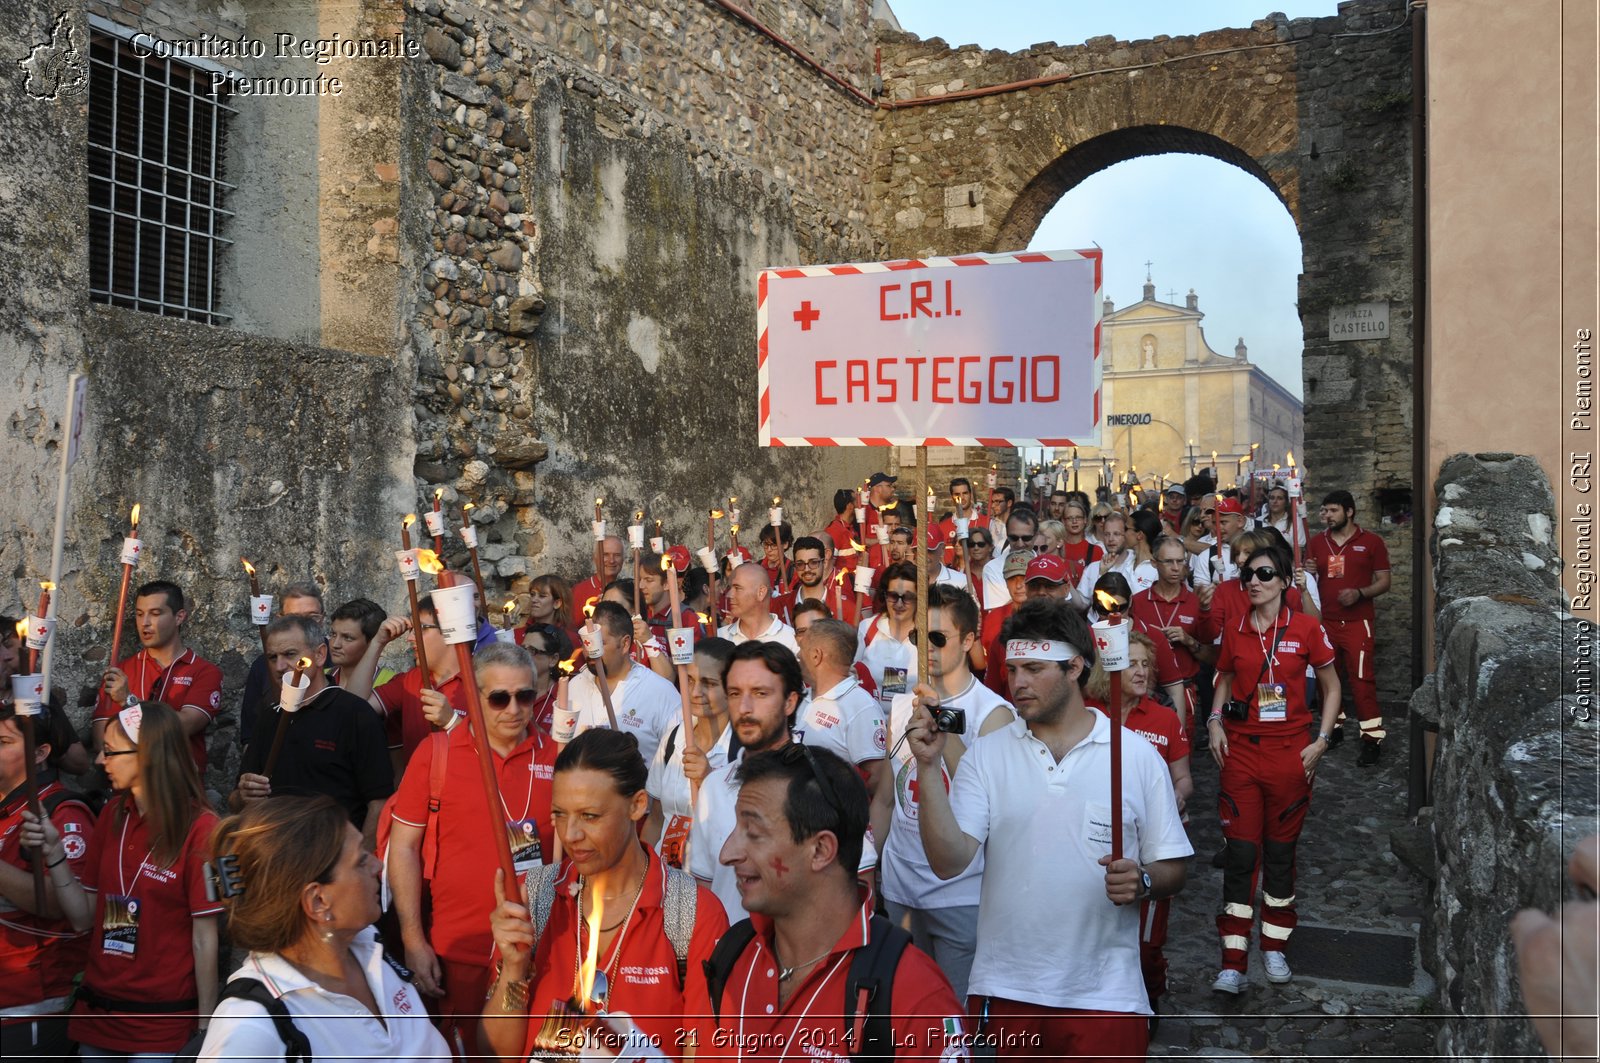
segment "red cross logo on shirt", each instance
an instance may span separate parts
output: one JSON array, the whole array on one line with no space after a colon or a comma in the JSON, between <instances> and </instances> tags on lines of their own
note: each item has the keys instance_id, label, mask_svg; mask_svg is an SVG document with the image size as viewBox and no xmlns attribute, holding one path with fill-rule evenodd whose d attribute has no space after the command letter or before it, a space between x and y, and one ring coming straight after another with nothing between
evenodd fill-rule
<instances>
[{"instance_id":1,"label":"red cross logo on shirt","mask_svg":"<svg viewBox=\"0 0 1600 1063\"><path fill-rule=\"evenodd\" d=\"M793 317L801 326L801 331L809 331L813 323L819 319L820 311L813 309L812 304L807 300L802 302L800 309L793 313Z\"/></svg>"},{"instance_id":2,"label":"red cross logo on shirt","mask_svg":"<svg viewBox=\"0 0 1600 1063\"><path fill-rule=\"evenodd\" d=\"M919 781L913 778L907 785L907 790L913 804L919 803Z\"/></svg>"}]
</instances>

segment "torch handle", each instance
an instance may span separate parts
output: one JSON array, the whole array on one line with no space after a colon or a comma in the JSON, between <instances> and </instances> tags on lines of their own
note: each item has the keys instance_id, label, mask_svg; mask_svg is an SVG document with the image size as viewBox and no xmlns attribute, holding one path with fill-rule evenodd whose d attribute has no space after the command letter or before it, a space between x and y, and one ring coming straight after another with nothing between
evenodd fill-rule
<instances>
[{"instance_id":1,"label":"torch handle","mask_svg":"<svg viewBox=\"0 0 1600 1063\"><path fill-rule=\"evenodd\" d=\"M928 636L928 615L929 553L924 544L915 542L926 534L921 527L912 531L916 560L917 581L915 607L915 629L918 634L918 681L927 683L929 674L928 666L930 643ZM927 476L927 446L918 445L917 450L916 498L920 507L926 508L923 501L927 498L928 491ZM929 514L918 513L919 522L926 529Z\"/></svg>"},{"instance_id":2,"label":"torch handle","mask_svg":"<svg viewBox=\"0 0 1600 1063\"><path fill-rule=\"evenodd\" d=\"M632 551L633 573L633 616L642 616L641 609L641 593L639 577L640 573L640 550L636 546Z\"/></svg>"},{"instance_id":3,"label":"torch handle","mask_svg":"<svg viewBox=\"0 0 1600 1063\"><path fill-rule=\"evenodd\" d=\"M40 802L36 763L37 738L34 725L34 717L30 715L16 716L24 741L25 774L24 791L29 810L43 823L44 813ZM35 853L32 863L32 870L35 910L41 913L45 910L45 863L43 850Z\"/></svg>"},{"instance_id":4,"label":"torch handle","mask_svg":"<svg viewBox=\"0 0 1600 1063\"><path fill-rule=\"evenodd\" d=\"M478 605L478 616L482 619L488 619L488 610L486 588L481 569L479 557L478 548L474 546L469 548L470 559L478 591L477 595Z\"/></svg>"},{"instance_id":5,"label":"torch handle","mask_svg":"<svg viewBox=\"0 0 1600 1063\"><path fill-rule=\"evenodd\" d=\"M284 744L290 723L291 714L284 711L280 706L278 710L279 714L273 740L263 767L262 774L270 779L273 774Z\"/></svg>"},{"instance_id":6,"label":"torch handle","mask_svg":"<svg viewBox=\"0 0 1600 1063\"><path fill-rule=\"evenodd\" d=\"M516 889L516 870L510 847L506 824L502 816L504 805L490 751L480 693L473 668L470 642L460 642L455 644L466 709L490 821L488 825L499 866L504 873L508 891Z\"/></svg>"},{"instance_id":7,"label":"torch handle","mask_svg":"<svg viewBox=\"0 0 1600 1063\"><path fill-rule=\"evenodd\" d=\"M609 727L614 730L619 729L610 689L606 670L602 659L597 657L592 659L596 684L600 692L607 715Z\"/></svg>"},{"instance_id":8,"label":"torch handle","mask_svg":"<svg viewBox=\"0 0 1600 1063\"><path fill-rule=\"evenodd\" d=\"M116 668L120 662L120 651L125 611L133 566L124 563L114 624L110 658L107 664L107 668Z\"/></svg>"},{"instance_id":9,"label":"torch handle","mask_svg":"<svg viewBox=\"0 0 1600 1063\"><path fill-rule=\"evenodd\" d=\"M1113 861L1123 859L1122 810L1123 781L1122 776L1122 737L1121 684L1119 671L1109 673L1110 705L1111 809L1110 813L1111 853Z\"/></svg>"},{"instance_id":10,"label":"torch handle","mask_svg":"<svg viewBox=\"0 0 1600 1063\"><path fill-rule=\"evenodd\" d=\"M419 604L415 580L406 579L412 625L412 639L415 659L419 671L421 688L425 689L431 686L431 674L428 663L422 633Z\"/></svg>"}]
</instances>

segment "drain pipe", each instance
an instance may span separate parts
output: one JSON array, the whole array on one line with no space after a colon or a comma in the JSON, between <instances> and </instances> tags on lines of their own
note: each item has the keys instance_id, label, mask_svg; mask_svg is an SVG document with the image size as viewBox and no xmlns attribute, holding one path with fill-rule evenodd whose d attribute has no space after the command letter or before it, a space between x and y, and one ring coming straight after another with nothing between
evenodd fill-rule
<instances>
[{"instance_id":1,"label":"drain pipe","mask_svg":"<svg viewBox=\"0 0 1600 1063\"><path fill-rule=\"evenodd\" d=\"M1413 689L1420 687L1429 669L1425 656L1433 623L1428 609L1431 572L1428 548L1431 513L1427 387L1429 369L1426 336L1428 321L1428 246L1426 0L1412 0L1410 7L1412 19L1412 304L1412 375L1412 553L1413 557L1411 675ZM1427 724L1418 713L1408 711L1408 818L1414 819L1424 806L1430 805L1433 755L1437 740L1437 726Z\"/></svg>"}]
</instances>

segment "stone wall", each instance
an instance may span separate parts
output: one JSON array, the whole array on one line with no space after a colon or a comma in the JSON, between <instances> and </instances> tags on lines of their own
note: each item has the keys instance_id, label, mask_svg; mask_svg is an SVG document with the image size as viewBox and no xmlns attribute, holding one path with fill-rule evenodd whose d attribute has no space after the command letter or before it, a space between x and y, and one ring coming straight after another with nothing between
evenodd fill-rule
<instances>
[{"instance_id":1,"label":"stone wall","mask_svg":"<svg viewBox=\"0 0 1600 1063\"><path fill-rule=\"evenodd\" d=\"M1436 872L1431 920L1423 925L1423 960L1440 985L1442 1011L1451 1016L1440 1024L1436 1049L1449 1058L1543 1057L1521 998L1507 926L1515 911L1530 906L1551 910L1567 896L1566 861L1578 840L1597 829L1597 728L1593 708L1595 627L1563 609L1552 529L1553 495L1536 460L1504 454L1456 455L1446 460L1437 480L1432 552L1437 591L1438 668L1414 697L1413 707L1439 726L1438 758L1433 780L1432 832Z\"/></svg>"}]
</instances>

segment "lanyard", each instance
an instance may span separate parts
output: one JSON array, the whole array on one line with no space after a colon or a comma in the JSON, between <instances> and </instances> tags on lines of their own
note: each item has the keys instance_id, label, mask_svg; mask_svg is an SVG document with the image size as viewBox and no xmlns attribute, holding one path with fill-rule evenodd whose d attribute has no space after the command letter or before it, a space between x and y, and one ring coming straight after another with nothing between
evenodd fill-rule
<instances>
[{"instance_id":1,"label":"lanyard","mask_svg":"<svg viewBox=\"0 0 1600 1063\"><path fill-rule=\"evenodd\" d=\"M1183 604L1183 595L1181 589L1177 598L1170 603L1171 609L1168 615L1163 617L1158 603L1161 599L1153 589L1148 596L1152 609L1155 613L1161 629L1173 626L1172 621L1176 619Z\"/></svg>"},{"instance_id":2,"label":"lanyard","mask_svg":"<svg viewBox=\"0 0 1600 1063\"><path fill-rule=\"evenodd\" d=\"M522 813L513 818L505 801L503 788L496 787L499 794L500 802L508 820L520 821L527 818L528 811L531 807L531 794L535 773L534 769L540 740L539 736L535 734L533 747L529 752L530 759L527 787ZM509 756L504 760L509 761Z\"/></svg>"},{"instance_id":3,"label":"lanyard","mask_svg":"<svg viewBox=\"0 0 1600 1063\"><path fill-rule=\"evenodd\" d=\"M172 676L175 669L191 651L187 651L175 657L172 662L163 669L154 684L147 688L148 693L140 696L147 700L159 701L163 699L166 687ZM147 673L148 667L152 659L146 650L140 663L140 677L142 681Z\"/></svg>"},{"instance_id":4,"label":"lanyard","mask_svg":"<svg viewBox=\"0 0 1600 1063\"><path fill-rule=\"evenodd\" d=\"M129 810L125 810L118 850L119 884L121 888L121 896L128 897L130 889L136 886L153 853L153 846L147 850L145 857L141 859L138 870L131 884L127 883L125 869L125 857L127 832L132 817L128 814Z\"/></svg>"},{"instance_id":5,"label":"lanyard","mask_svg":"<svg viewBox=\"0 0 1600 1063\"><path fill-rule=\"evenodd\" d=\"M834 961L796 1019L796 1029L800 1028L817 998L849 957L851 953L847 952ZM747 1044L744 1033L744 1018L748 1011L747 1007L749 983L760 957L758 952L749 968L741 1000L738 1043L740 1046L738 1059L743 1060L743 1046ZM786 1057L789 1046L796 1038L785 1038L785 1046L779 1057L779 1063ZM761 944L758 936L758 948L765 948ZM778 965L778 958L774 955L774 964Z\"/></svg>"},{"instance_id":6,"label":"lanyard","mask_svg":"<svg viewBox=\"0 0 1600 1063\"><path fill-rule=\"evenodd\" d=\"M1263 667L1256 684L1259 688L1263 674L1270 682L1275 683L1275 662L1276 652L1283 632L1292 618L1292 613L1284 606L1284 615L1280 617L1281 622L1275 625L1275 631L1269 651L1263 632L1257 631L1255 633L1263 653Z\"/></svg>"}]
</instances>

